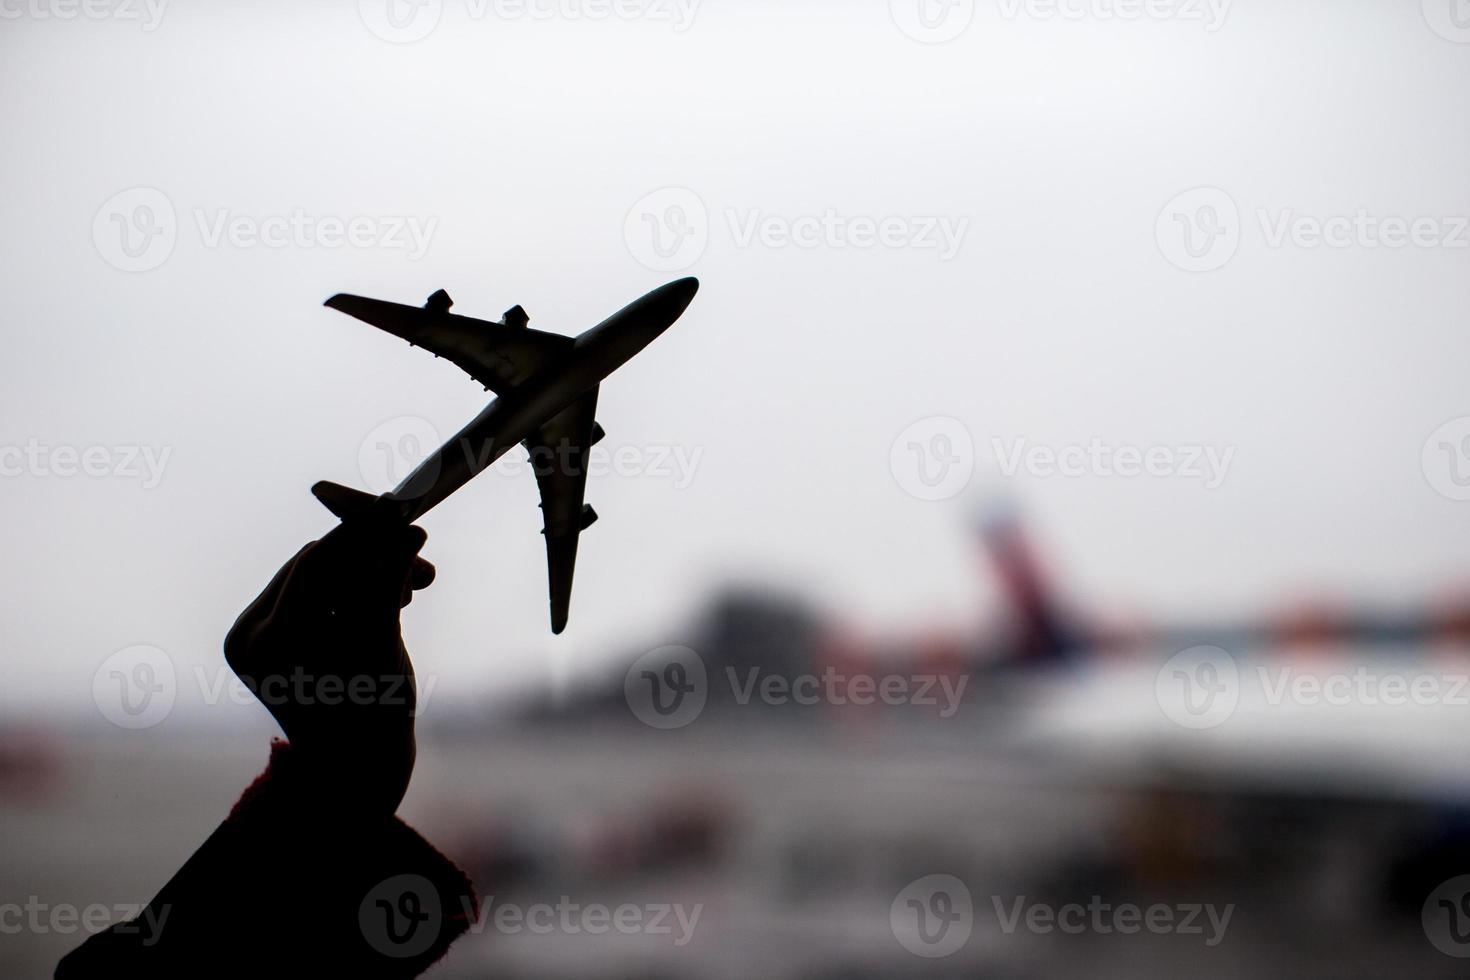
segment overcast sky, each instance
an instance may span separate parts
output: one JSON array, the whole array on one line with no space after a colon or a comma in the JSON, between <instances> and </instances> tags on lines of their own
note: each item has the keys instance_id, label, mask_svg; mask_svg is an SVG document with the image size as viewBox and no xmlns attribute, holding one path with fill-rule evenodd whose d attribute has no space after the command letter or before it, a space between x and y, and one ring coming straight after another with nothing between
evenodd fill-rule
<instances>
[{"instance_id":1,"label":"overcast sky","mask_svg":"<svg viewBox=\"0 0 1470 980\"><path fill-rule=\"evenodd\" d=\"M1470 36L1439 2L1154 0L1142 17L1126 2L988 0L915 9L911 0L846 2L556 2L240 3L0 0L0 169L6 356L0 359L0 502L5 508L3 705L92 713L93 674L112 653L141 643L164 650L181 676L217 667L223 632L283 560L334 522L307 492L318 478L381 490L395 456L452 433L490 397L452 366L320 305L338 290L415 303L444 286L462 313L492 319L519 302L539 329L575 334L658 283L693 273L704 286L682 322L602 387L608 469L587 490L603 520L584 536L568 633L551 637L534 479L512 471L483 476L424 520L440 581L405 614L410 651L447 699L560 674L634 646L681 642L704 597L727 580L771 582L879 634L974 623L991 590L970 529L986 500L1015 500L1077 603L1154 615L1264 612L1307 592L1410 602L1464 582L1470 569L1470 421L1470 229Z\"/></svg>"}]
</instances>

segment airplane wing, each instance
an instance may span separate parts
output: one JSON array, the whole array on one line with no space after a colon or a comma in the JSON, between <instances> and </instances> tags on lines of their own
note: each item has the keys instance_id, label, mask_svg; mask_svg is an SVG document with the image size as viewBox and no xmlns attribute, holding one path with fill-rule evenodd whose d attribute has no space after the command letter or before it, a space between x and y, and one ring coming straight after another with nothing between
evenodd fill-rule
<instances>
[{"instance_id":1,"label":"airplane wing","mask_svg":"<svg viewBox=\"0 0 1470 980\"><path fill-rule=\"evenodd\" d=\"M336 294L324 303L457 364L486 388L500 394L530 377L548 360L572 346L573 338L525 328L524 313L515 307L518 317L507 316L507 323L495 323L448 313L449 297L442 290L430 298L428 307L416 307L347 294Z\"/></svg>"},{"instance_id":2,"label":"airplane wing","mask_svg":"<svg viewBox=\"0 0 1470 980\"><path fill-rule=\"evenodd\" d=\"M603 435L594 418L599 390L595 387L550 420L524 445L530 452L540 494L547 553L552 629L557 635L563 631L567 622L576 557L580 533L597 520L597 514L584 502L589 448Z\"/></svg>"}]
</instances>

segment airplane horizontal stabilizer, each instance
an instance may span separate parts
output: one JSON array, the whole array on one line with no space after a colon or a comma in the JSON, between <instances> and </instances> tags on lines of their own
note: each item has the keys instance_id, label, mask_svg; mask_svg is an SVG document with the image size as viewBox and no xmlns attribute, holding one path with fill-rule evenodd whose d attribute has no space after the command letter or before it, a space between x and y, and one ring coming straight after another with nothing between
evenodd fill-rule
<instances>
[{"instance_id":1,"label":"airplane horizontal stabilizer","mask_svg":"<svg viewBox=\"0 0 1470 980\"><path fill-rule=\"evenodd\" d=\"M341 520L363 514L378 498L371 494L327 481L320 481L311 488L313 495L330 511Z\"/></svg>"}]
</instances>

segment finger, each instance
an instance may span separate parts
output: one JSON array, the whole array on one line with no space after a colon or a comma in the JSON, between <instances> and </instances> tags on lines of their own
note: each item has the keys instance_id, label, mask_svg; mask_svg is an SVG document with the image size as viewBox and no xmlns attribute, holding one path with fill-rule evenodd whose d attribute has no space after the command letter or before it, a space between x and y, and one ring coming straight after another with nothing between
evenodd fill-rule
<instances>
[{"instance_id":1,"label":"finger","mask_svg":"<svg viewBox=\"0 0 1470 980\"><path fill-rule=\"evenodd\" d=\"M258 620L268 619L275 615L281 604L282 600L291 590L291 584L294 580L304 557L319 543L314 541L306 544L281 567L257 598L248 606L241 619L248 617Z\"/></svg>"},{"instance_id":2,"label":"finger","mask_svg":"<svg viewBox=\"0 0 1470 980\"><path fill-rule=\"evenodd\" d=\"M371 575L406 564L407 556L421 547L426 536L421 529L411 527L387 504L380 502L344 521L324 538L324 550L338 567L333 577L341 580L345 572L348 576Z\"/></svg>"},{"instance_id":3,"label":"finger","mask_svg":"<svg viewBox=\"0 0 1470 980\"><path fill-rule=\"evenodd\" d=\"M409 580L412 590L422 590L432 584L436 577L437 571L434 565L421 557L415 555L411 567Z\"/></svg>"},{"instance_id":4,"label":"finger","mask_svg":"<svg viewBox=\"0 0 1470 980\"><path fill-rule=\"evenodd\" d=\"M350 557L351 563L341 581L344 601L353 607L365 610L371 614L392 612L400 607L403 593L412 590L418 551L423 548L428 536L421 528L405 525L400 522L395 525L381 525L374 529L366 531L363 539L353 541L354 548Z\"/></svg>"}]
</instances>

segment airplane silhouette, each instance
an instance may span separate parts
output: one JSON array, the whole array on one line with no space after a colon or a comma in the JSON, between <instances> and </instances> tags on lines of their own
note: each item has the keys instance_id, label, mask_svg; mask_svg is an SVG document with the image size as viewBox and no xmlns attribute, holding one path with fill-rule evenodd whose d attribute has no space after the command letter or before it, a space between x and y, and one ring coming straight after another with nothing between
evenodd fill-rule
<instances>
[{"instance_id":1,"label":"airplane silhouette","mask_svg":"<svg viewBox=\"0 0 1470 980\"><path fill-rule=\"evenodd\" d=\"M498 323L451 314L452 301L445 289L436 291L422 308L340 293L324 303L455 363L497 396L475 419L420 464L398 487L386 494L406 520L414 522L518 443L529 451L539 489L547 551L552 632L558 635L566 628L579 536L598 516L584 500L589 449L606 435L594 416L601 381L658 337L681 316L699 288L696 278L684 278L654 290L575 338L529 329L529 315L518 305L507 311ZM322 480L311 491L336 516L345 520L377 499L369 494Z\"/></svg>"}]
</instances>

